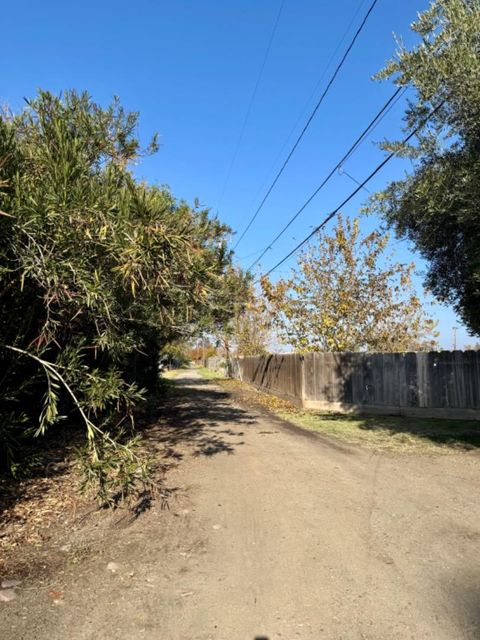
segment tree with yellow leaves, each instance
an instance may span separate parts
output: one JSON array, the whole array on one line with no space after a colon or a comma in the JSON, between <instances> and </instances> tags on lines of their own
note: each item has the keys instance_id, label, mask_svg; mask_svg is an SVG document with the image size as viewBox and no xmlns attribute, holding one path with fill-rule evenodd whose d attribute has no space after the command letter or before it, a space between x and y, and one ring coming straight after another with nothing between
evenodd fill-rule
<instances>
[{"instance_id":1,"label":"tree with yellow leaves","mask_svg":"<svg viewBox=\"0 0 480 640\"><path fill-rule=\"evenodd\" d=\"M236 354L246 356L263 354L267 352L269 343L271 339L271 333L272 319L264 301L261 296L256 293L252 287L249 292L247 300L237 312L232 320L232 333Z\"/></svg>"},{"instance_id":2,"label":"tree with yellow leaves","mask_svg":"<svg viewBox=\"0 0 480 640\"><path fill-rule=\"evenodd\" d=\"M319 234L316 239L298 258L298 266L287 279L280 279L275 285L267 278L262 278L262 287L281 341L292 346L297 352L320 351L398 351L431 349L435 347L435 322L428 317L412 286L411 276L414 265L394 262L387 249L389 236L376 231L361 237L358 219L344 219L340 216L331 235Z\"/></svg>"}]
</instances>

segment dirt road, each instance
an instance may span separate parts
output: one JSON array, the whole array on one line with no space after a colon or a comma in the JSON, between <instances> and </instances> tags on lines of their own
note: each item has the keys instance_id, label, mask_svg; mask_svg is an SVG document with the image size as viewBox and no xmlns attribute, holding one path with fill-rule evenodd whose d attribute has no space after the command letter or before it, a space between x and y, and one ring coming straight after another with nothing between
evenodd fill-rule
<instances>
[{"instance_id":1,"label":"dirt road","mask_svg":"<svg viewBox=\"0 0 480 640\"><path fill-rule=\"evenodd\" d=\"M129 526L116 525L101 533L102 543L77 564L75 550L82 541L81 532L71 532L72 561L46 584L24 584L13 602L0 605L0 627L2 640L85 639L218 640L276 639L375 640L455 640L480 638L480 514L478 499L480 457L473 453L432 456L378 454L361 448L353 449L287 425L279 420L236 405L223 391L198 379L194 371L183 373L184 391L168 430L159 432L171 458L180 462L167 478L171 491L170 509L161 509L160 501Z\"/></svg>"}]
</instances>

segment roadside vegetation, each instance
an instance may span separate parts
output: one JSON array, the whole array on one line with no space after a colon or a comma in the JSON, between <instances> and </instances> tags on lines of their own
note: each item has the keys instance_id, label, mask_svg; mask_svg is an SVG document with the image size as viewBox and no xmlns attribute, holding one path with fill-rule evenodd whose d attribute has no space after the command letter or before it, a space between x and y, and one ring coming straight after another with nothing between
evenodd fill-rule
<instances>
[{"instance_id":1,"label":"roadside vegetation","mask_svg":"<svg viewBox=\"0 0 480 640\"><path fill-rule=\"evenodd\" d=\"M480 423L471 421L442 420L401 416L362 416L338 414L323 414L307 411L293 413L280 411L278 415L300 426L318 433L338 438L352 444L357 444L380 450L389 450L408 453L450 453L456 451L468 451L480 447Z\"/></svg>"},{"instance_id":2,"label":"roadside vegetation","mask_svg":"<svg viewBox=\"0 0 480 640\"><path fill-rule=\"evenodd\" d=\"M242 402L250 406L266 409L275 415L295 425L350 444L363 446L377 450L410 453L424 453L441 454L472 450L480 448L480 421L444 420L398 416L356 415L325 413L301 409L289 402L272 395L256 389L250 385L238 380L222 378L214 372L200 368L199 373L206 379L214 381Z\"/></svg>"},{"instance_id":3,"label":"roadside vegetation","mask_svg":"<svg viewBox=\"0 0 480 640\"><path fill-rule=\"evenodd\" d=\"M434 0L412 25L415 37L420 39L419 44L408 50L397 38L398 48L395 56L377 76L380 81L391 79L396 85L410 90L404 118L405 130L412 130L425 120L426 114L436 110L429 122L409 145L395 141L384 141L381 146L387 151L394 151L397 155L411 160L413 170L401 179L393 181L383 190L372 197L368 210L380 215L399 237L408 238L428 263L425 284L438 300L452 304L473 335L480 335L480 211L478 205L480 194L480 157L479 153L480 121L480 0Z\"/></svg>"},{"instance_id":4,"label":"roadside vegetation","mask_svg":"<svg viewBox=\"0 0 480 640\"><path fill-rule=\"evenodd\" d=\"M395 261L388 247L389 233L377 231L361 236L359 219L345 219L339 214L337 223L331 232L318 233L315 239L299 256L290 276L273 283L266 277L262 277L262 291L271 316L272 325L278 332L279 339L299 353L314 351L402 351L431 349L436 347L436 324L428 315L413 287L412 276L414 265Z\"/></svg>"},{"instance_id":5,"label":"roadside vegetation","mask_svg":"<svg viewBox=\"0 0 480 640\"><path fill-rule=\"evenodd\" d=\"M242 297L247 281L233 266L227 244L229 229L205 210L176 199L167 188L151 186L135 178L131 168L141 155L157 151L156 139L143 151L136 135L138 115L124 111L118 100L104 109L87 95L69 91L58 97L42 91L18 114L0 114L0 472L20 477L42 463L34 450L55 430L80 425L84 440L78 445L77 459L82 469L83 488L93 490L103 504L127 495L138 482L149 482L150 460L142 455L140 439L135 429L136 415L150 397L160 399L162 390L158 384L158 363L163 348L171 355L173 341L221 325L229 319L231 303Z\"/></svg>"},{"instance_id":6,"label":"roadside vegetation","mask_svg":"<svg viewBox=\"0 0 480 640\"><path fill-rule=\"evenodd\" d=\"M195 369L204 379L211 380L225 380L226 378L225 374L218 370L214 371L206 367L199 367Z\"/></svg>"}]
</instances>

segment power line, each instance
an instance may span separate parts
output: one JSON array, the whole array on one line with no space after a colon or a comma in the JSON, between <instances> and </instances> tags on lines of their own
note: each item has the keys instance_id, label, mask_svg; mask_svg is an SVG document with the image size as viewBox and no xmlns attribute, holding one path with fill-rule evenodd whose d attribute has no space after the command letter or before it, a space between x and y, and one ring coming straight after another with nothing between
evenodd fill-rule
<instances>
[{"instance_id":1,"label":"power line","mask_svg":"<svg viewBox=\"0 0 480 640\"><path fill-rule=\"evenodd\" d=\"M371 134L378 126L381 122L395 106L398 102L408 90L408 86L404 87L399 87L395 92L392 97L393 101L389 100L386 104L387 108L373 125L369 132ZM348 161L356 149L356 147L350 151L345 158L344 163Z\"/></svg>"},{"instance_id":2,"label":"power line","mask_svg":"<svg viewBox=\"0 0 480 640\"><path fill-rule=\"evenodd\" d=\"M340 169L345 162L353 153L363 141L376 127L396 101L398 100L406 89L400 86L382 107L358 137L348 150L301 207L280 231L271 242L264 250L262 254L249 266L248 271L255 266L263 257L267 252L278 240L298 217L311 202L332 177L336 171Z\"/></svg>"},{"instance_id":3,"label":"power line","mask_svg":"<svg viewBox=\"0 0 480 640\"><path fill-rule=\"evenodd\" d=\"M221 192L218 202L217 207L218 208L223 199L240 147L246 128L257 93L263 74L270 51L277 29L285 2L285 0L281 0L280 4L266 50L264 56L248 106L246 113L240 132L234 151Z\"/></svg>"},{"instance_id":4,"label":"power line","mask_svg":"<svg viewBox=\"0 0 480 640\"><path fill-rule=\"evenodd\" d=\"M238 260L245 260L254 256L258 255L263 250L261 249L244 256L238 257Z\"/></svg>"},{"instance_id":5,"label":"power line","mask_svg":"<svg viewBox=\"0 0 480 640\"><path fill-rule=\"evenodd\" d=\"M244 230L234 246L234 251L255 220L283 172L299 144L311 123L318 110L329 91L333 83L344 64L351 50L364 27L378 0L373 0L360 25L354 35L321 96L314 108L288 155L275 177L266 194Z\"/></svg>"},{"instance_id":6,"label":"power line","mask_svg":"<svg viewBox=\"0 0 480 640\"><path fill-rule=\"evenodd\" d=\"M360 183L356 178L346 171L343 167L339 167L338 169L339 175L343 175L347 176L350 180L359 185ZM366 187L362 187L366 192L370 194L371 192Z\"/></svg>"},{"instance_id":7,"label":"power line","mask_svg":"<svg viewBox=\"0 0 480 640\"><path fill-rule=\"evenodd\" d=\"M288 145L288 143L300 124L309 105L317 93L332 63L351 29L366 0L363 0L358 6L342 36L324 68L324 70L315 85L304 105L298 117L277 154L266 175L255 195L248 209L252 208L268 182L268 178L273 171Z\"/></svg>"},{"instance_id":8,"label":"power line","mask_svg":"<svg viewBox=\"0 0 480 640\"><path fill-rule=\"evenodd\" d=\"M397 153L391 152L363 181L349 196L316 227L282 259L278 262L264 275L268 276L295 253L305 244L336 215L337 215L341 208L346 204L373 178ZM402 140L401 145L406 144L412 137L418 133L443 105L445 101L441 101L430 113L415 129Z\"/></svg>"},{"instance_id":9,"label":"power line","mask_svg":"<svg viewBox=\"0 0 480 640\"><path fill-rule=\"evenodd\" d=\"M334 175L335 171L340 170L366 138L366 137L372 133L391 110L406 92L408 87L403 88L399 87L380 110L342 158L336 165L320 185L306 202L281 230L270 244L265 248L263 252L255 262L250 265L249 270L259 263L267 251L271 249L276 242L298 217L318 193L330 179ZM358 184L357 180L343 169L344 173L355 182Z\"/></svg>"}]
</instances>

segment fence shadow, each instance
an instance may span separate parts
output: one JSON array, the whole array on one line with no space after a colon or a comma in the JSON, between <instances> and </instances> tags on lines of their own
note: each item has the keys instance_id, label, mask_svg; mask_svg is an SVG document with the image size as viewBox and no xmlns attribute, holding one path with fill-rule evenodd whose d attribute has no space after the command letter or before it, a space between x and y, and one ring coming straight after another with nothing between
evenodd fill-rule
<instances>
[{"instance_id":1,"label":"fence shadow","mask_svg":"<svg viewBox=\"0 0 480 640\"><path fill-rule=\"evenodd\" d=\"M295 353L240 357L236 362L242 378L265 390L309 406L314 406L336 410L364 408L365 412L392 414L398 413L433 418L460 420L480 419L480 352L470 351L434 351L430 352L377 353L363 352L311 352L303 355Z\"/></svg>"},{"instance_id":2,"label":"fence shadow","mask_svg":"<svg viewBox=\"0 0 480 640\"><path fill-rule=\"evenodd\" d=\"M403 434L423 439L437 445L442 445L463 450L480 448L480 421L398 415L389 415L389 405L417 406L422 387L429 387L419 383L418 374L421 361L425 367L435 370L437 358L444 368L447 363L452 367L452 354L426 354L409 353L405 354L334 354L331 365L334 374L322 392L325 398L349 405L376 405L379 412L369 416L367 407L364 415L341 415L342 420L360 421L359 428L368 431L386 431L393 437ZM443 386L444 397L430 390L428 399L446 402L447 395L446 386L452 383L450 379L453 372L453 367L448 374L444 372L436 378L437 385ZM385 414L381 415L383 402L385 406ZM340 419L335 414L331 419Z\"/></svg>"},{"instance_id":3,"label":"fence shadow","mask_svg":"<svg viewBox=\"0 0 480 640\"><path fill-rule=\"evenodd\" d=\"M471 450L480 448L480 421L472 421L450 420L430 418L421 418L402 416L392 416L331 413L327 414L320 414L322 421L338 421L358 424L359 429L369 431L387 431L393 437L402 434L415 436L429 441L435 444L448 446L462 450Z\"/></svg>"}]
</instances>

